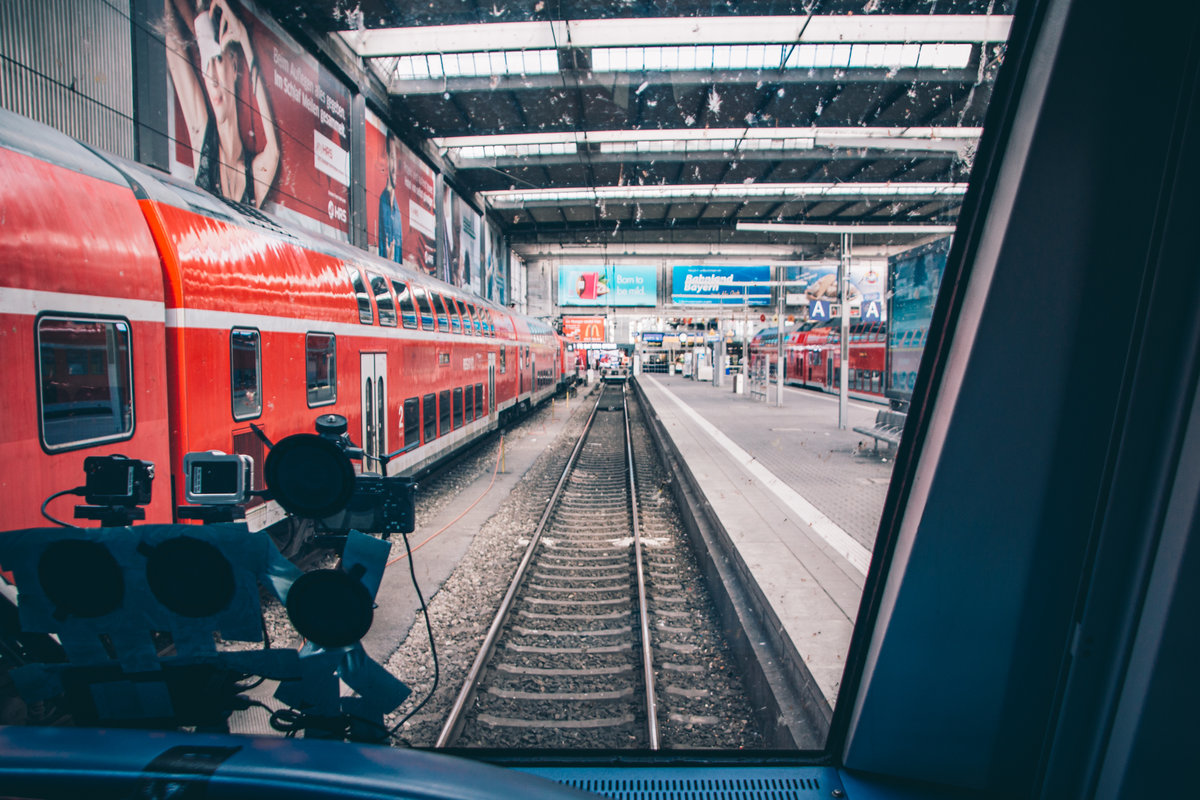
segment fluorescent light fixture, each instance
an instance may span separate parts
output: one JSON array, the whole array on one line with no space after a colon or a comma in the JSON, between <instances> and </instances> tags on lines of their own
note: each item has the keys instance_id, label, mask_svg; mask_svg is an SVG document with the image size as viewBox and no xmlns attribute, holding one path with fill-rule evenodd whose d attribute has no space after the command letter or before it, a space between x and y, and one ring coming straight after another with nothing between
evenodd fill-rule
<instances>
[{"instance_id":1,"label":"fluorescent light fixture","mask_svg":"<svg viewBox=\"0 0 1200 800\"><path fill-rule=\"evenodd\" d=\"M482 196L495 208L518 208L526 206L587 203L605 200L654 201L698 200L702 201L772 199L809 201L862 199L883 200L894 198L930 198L960 196L966 192L966 184L938 182L915 183L800 183L722 184L582 187L530 190L510 190L482 192Z\"/></svg>"},{"instance_id":2,"label":"fluorescent light fixture","mask_svg":"<svg viewBox=\"0 0 1200 800\"><path fill-rule=\"evenodd\" d=\"M848 138L856 143L865 140L894 140L903 142L944 139L978 139L982 131L980 127L848 127L732 128L702 128L622 130L596 130L585 132L569 131L448 137L435 137L431 141L434 146L443 150L476 145L523 144L535 144L559 142L583 143L618 142L633 142L659 140L688 141L710 139L811 139L818 144L839 142Z\"/></svg>"},{"instance_id":3,"label":"fluorescent light fixture","mask_svg":"<svg viewBox=\"0 0 1200 800\"><path fill-rule=\"evenodd\" d=\"M738 222L735 229L740 231L780 233L859 234L921 234L954 233L956 229L955 225L917 224L885 224L873 225L869 224L767 223Z\"/></svg>"},{"instance_id":4,"label":"fluorescent light fixture","mask_svg":"<svg viewBox=\"0 0 1200 800\"><path fill-rule=\"evenodd\" d=\"M515 134L436 138L432 142L447 157L458 163L475 159L492 159L506 157L575 154L585 142L597 146L601 153L689 153L743 151L780 151L822 148L861 148L903 150L960 151L979 139L981 127L919 127L904 128L868 127L808 127L802 128L697 129L625 130Z\"/></svg>"},{"instance_id":5,"label":"fluorescent light fixture","mask_svg":"<svg viewBox=\"0 0 1200 800\"><path fill-rule=\"evenodd\" d=\"M358 56L366 58L422 54L537 50L569 46L581 49L680 45L681 50L701 45L825 44L842 46L864 44L945 44L1002 42L1007 40L1012 17L1007 15L797 15L785 16L705 17L544 21L353 30L339 33ZM827 53L831 62L841 51Z\"/></svg>"}]
</instances>

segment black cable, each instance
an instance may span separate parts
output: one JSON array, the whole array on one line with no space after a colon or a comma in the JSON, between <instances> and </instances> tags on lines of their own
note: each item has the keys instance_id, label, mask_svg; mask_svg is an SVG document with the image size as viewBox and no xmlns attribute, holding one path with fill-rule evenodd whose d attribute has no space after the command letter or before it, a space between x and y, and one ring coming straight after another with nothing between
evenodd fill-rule
<instances>
[{"instance_id":1,"label":"black cable","mask_svg":"<svg viewBox=\"0 0 1200 800\"><path fill-rule=\"evenodd\" d=\"M427 696L393 726L389 728L377 722L347 713L331 717L313 715L294 708L282 708L271 713L270 726L290 738L305 730L318 730L339 736L344 739L352 739L353 723L357 722L380 731L380 735L372 741L381 743L391 737L414 715L424 707L437 691L440 679L440 670L429 612L417 579L407 534L403 534L411 580L417 595L425 622L434 668L434 682Z\"/></svg>"},{"instance_id":2,"label":"black cable","mask_svg":"<svg viewBox=\"0 0 1200 800\"><path fill-rule=\"evenodd\" d=\"M419 601L424 618L429 639L434 669L434 682L429 694L391 728L386 732L389 737L395 734L398 729L423 707L433 696L436 692L440 677L439 664L428 609L418 584L407 534L401 534L404 542L411 579Z\"/></svg>"},{"instance_id":3,"label":"black cable","mask_svg":"<svg viewBox=\"0 0 1200 800\"><path fill-rule=\"evenodd\" d=\"M49 514L47 510L48 504L53 500L59 497L69 494L73 494L79 496L83 496L87 488L83 486L78 486L71 489L60 491L49 496L43 503L41 507L41 513L45 518L53 523L62 527L73 528L81 528L81 526L76 525L59 520Z\"/></svg>"}]
</instances>

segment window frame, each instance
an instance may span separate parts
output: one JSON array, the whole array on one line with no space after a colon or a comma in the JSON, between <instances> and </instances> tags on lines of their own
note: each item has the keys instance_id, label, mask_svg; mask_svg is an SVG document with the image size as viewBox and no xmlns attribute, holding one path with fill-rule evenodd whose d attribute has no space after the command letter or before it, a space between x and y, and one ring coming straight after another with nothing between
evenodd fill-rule
<instances>
[{"instance_id":1,"label":"window frame","mask_svg":"<svg viewBox=\"0 0 1200 800\"><path fill-rule=\"evenodd\" d=\"M133 356L134 339L132 323L127 317L51 311L43 311L34 318L34 365L37 383L36 392L39 443L45 453L54 454L93 447L107 443L130 440L137 431L136 398L136 381L134 373ZM47 443L45 432L45 405L43 391L43 381L41 349L41 325L44 320L56 320L68 322L90 322L122 324L126 327L127 338L126 357L126 372L128 383L129 429L113 435L90 439L73 441L58 445Z\"/></svg>"},{"instance_id":2,"label":"window frame","mask_svg":"<svg viewBox=\"0 0 1200 800\"><path fill-rule=\"evenodd\" d=\"M230 407L232 418L236 421L243 421L261 418L264 406L262 399L263 390L262 371L263 356L262 349L262 337L261 332L258 328L246 326L235 326L229 330L230 400ZM238 416L235 390L233 350L234 344L234 334L240 332L251 332L255 335L256 346L255 351L256 355L255 364L257 409L255 413Z\"/></svg>"},{"instance_id":3,"label":"window frame","mask_svg":"<svg viewBox=\"0 0 1200 800\"><path fill-rule=\"evenodd\" d=\"M392 279L391 283L396 296L399 317L401 326L406 329L417 329L419 313L412 290L406 282Z\"/></svg>"},{"instance_id":4,"label":"window frame","mask_svg":"<svg viewBox=\"0 0 1200 800\"><path fill-rule=\"evenodd\" d=\"M370 292L369 285L364 283L361 271L355 265L347 264L345 266L347 275L350 281L352 292L356 300L360 324L373 325L375 321L374 310Z\"/></svg>"},{"instance_id":5,"label":"window frame","mask_svg":"<svg viewBox=\"0 0 1200 800\"><path fill-rule=\"evenodd\" d=\"M439 330L447 333L451 332L449 317L445 303L445 298L441 293L430 291L431 301Z\"/></svg>"},{"instance_id":6,"label":"window frame","mask_svg":"<svg viewBox=\"0 0 1200 800\"><path fill-rule=\"evenodd\" d=\"M438 436L443 437L453 431L452 422L451 392L448 388L439 392L437 401L438 415L437 419L438 423Z\"/></svg>"},{"instance_id":7,"label":"window frame","mask_svg":"<svg viewBox=\"0 0 1200 800\"><path fill-rule=\"evenodd\" d=\"M431 293L426 287L417 285L413 288L413 292L419 314L421 330L430 331L437 331L436 318L436 313L433 307Z\"/></svg>"},{"instance_id":8,"label":"window frame","mask_svg":"<svg viewBox=\"0 0 1200 800\"><path fill-rule=\"evenodd\" d=\"M403 424L402 428L403 440L403 447L404 451L420 446L422 437L421 416L421 398L414 396L404 400L401 406L403 413ZM415 435L410 441L410 431Z\"/></svg>"},{"instance_id":9,"label":"window frame","mask_svg":"<svg viewBox=\"0 0 1200 800\"><path fill-rule=\"evenodd\" d=\"M367 271L366 275L368 284L368 290L374 299L378 315L378 324L383 327L398 327L398 316L395 299L392 293L390 282L387 277L379 273ZM376 282L382 283L383 293L376 292ZM387 310L380 301L381 296L385 298L388 305ZM390 316L385 318L385 310Z\"/></svg>"},{"instance_id":10,"label":"window frame","mask_svg":"<svg viewBox=\"0 0 1200 800\"><path fill-rule=\"evenodd\" d=\"M306 399L309 408L323 407L337 402L337 344L336 333L321 331L308 331L305 335L305 369ZM309 378L308 374L310 350L309 342L312 336L323 336L328 337L332 346L332 359L330 373L330 387L333 395L328 399L313 402L312 396L313 388L309 383Z\"/></svg>"},{"instance_id":11,"label":"window frame","mask_svg":"<svg viewBox=\"0 0 1200 800\"><path fill-rule=\"evenodd\" d=\"M436 393L428 393L422 396L422 443L427 444L438 438L438 432L437 397Z\"/></svg>"},{"instance_id":12,"label":"window frame","mask_svg":"<svg viewBox=\"0 0 1200 800\"><path fill-rule=\"evenodd\" d=\"M464 406L464 388L460 386L452 389L452 417L451 421L452 429L456 430L463 427L465 419Z\"/></svg>"}]
</instances>

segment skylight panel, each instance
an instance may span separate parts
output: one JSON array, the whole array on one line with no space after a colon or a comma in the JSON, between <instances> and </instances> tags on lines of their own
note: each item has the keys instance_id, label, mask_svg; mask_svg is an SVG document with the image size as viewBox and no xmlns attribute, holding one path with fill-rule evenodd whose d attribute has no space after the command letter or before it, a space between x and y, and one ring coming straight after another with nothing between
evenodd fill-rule
<instances>
[{"instance_id":1,"label":"skylight panel","mask_svg":"<svg viewBox=\"0 0 1200 800\"><path fill-rule=\"evenodd\" d=\"M674 71L679 69L680 58L679 53L682 48L678 47L665 47L661 49L661 61L662 69L668 71Z\"/></svg>"},{"instance_id":2,"label":"skylight panel","mask_svg":"<svg viewBox=\"0 0 1200 800\"><path fill-rule=\"evenodd\" d=\"M958 68L965 68L969 62L972 48L971 44L925 44L920 47L919 67L947 69Z\"/></svg>"},{"instance_id":3,"label":"skylight panel","mask_svg":"<svg viewBox=\"0 0 1200 800\"><path fill-rule=\"evenodd\" d=\"M747 69L749 58L749 47L741 45L735 45L730 47L730 56L729 69Z\"/></svg>"},{"instance_id":4,"label":"skylight panel","mask_svg":"<svg viewBox=\"0 0 1200 800\"><path fill-rule=\"evenodd\" d=\"M500 75L509 73L506 60L506 53L502 51L498 52L493 52L489 54L490 66L490 73L494 75Z\"/></svg>"},{"instance_id":5,"label":"skylight panel","mask_svg":"<svg viewBox=\"0 0 1200 800\"><path fill-rule=\"evenodd\" d=\"M713 46L712 69L729 69L731 62L731 47L728 45Z\"/></svg>"},{"instance_id":6,"label":"skylight panel","mask_svg":"<svg viewBox=\"0 0 1200 800\"><path fill-rule=\"evenodd\" d=\"M650 70L662 70L662 48L654 47L642 48L645 69Z\"/></svg>"}]
</instances>

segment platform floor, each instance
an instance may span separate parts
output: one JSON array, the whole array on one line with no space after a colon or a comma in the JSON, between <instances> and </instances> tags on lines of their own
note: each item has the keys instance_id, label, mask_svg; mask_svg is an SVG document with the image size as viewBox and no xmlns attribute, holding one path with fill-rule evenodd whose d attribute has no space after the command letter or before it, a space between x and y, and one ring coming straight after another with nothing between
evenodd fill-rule
<instances>
[{"instance_id":1,"label":"platform floor","mask_svg":"<svg viewBox=\"0 0 1200 800\"><path fill-rule=\"evenodd\" d=\"M768 606L769 621L783 630L832 709L837 696L846 656L892 468L891 453L884 444L877 455L870 439L852 431L855 426L871 427L880 405L851 399L846 430L838 429L838 398L809 390L785 388L782 407L776 407L772 390L770 403L682 376L642 375L637 380L721 524L729 543Z\"/></svg>"}]
</instances>

